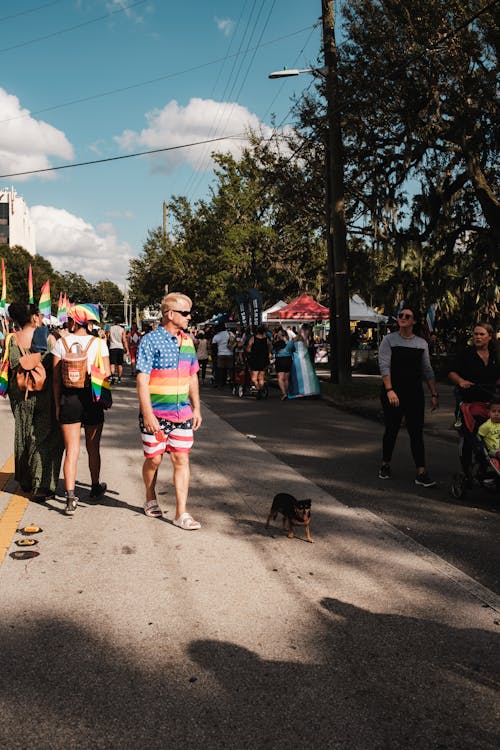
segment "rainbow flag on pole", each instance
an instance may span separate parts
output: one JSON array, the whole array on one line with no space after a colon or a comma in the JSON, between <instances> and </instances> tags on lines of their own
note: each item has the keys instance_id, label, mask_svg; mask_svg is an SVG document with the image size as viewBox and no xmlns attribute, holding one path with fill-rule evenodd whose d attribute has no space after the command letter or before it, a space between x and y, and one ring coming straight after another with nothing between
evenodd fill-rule
<instances>
[{"instance_id":1,"label":"rainbow flag on pole","mask_svg":"<svg viewBox=\"0 0 500 750\"><path fill-rule=\"evenodd\" d=\"M6 309L6 282L5 263L2 257L2 292L0 302L0 307L5 313Z\"/></svg>"},{"instance_id":2,"label":"rainbow flag on pole","mask_svg":"<svg viewBox=\"0 0 500 750\"><path fill-rule=\"evenodd\" d=\"M33 280L32 273L32 267L30 263L28 273L28 282L29 302L30 304L34 304Z\"/></svg>"},{"instance_id":3,"label":"rainbow flag on pole","mask_svg":"<svg viewBox=\"0 0 500 750\"><path fill-rule=\"evenodd\" d=\"M43 285L41 289L41 294L39 304L39 310L43 317L50 320L51 314L51 308L50 285L50 280L47 280Z\"/></svg>"},{"instance_id":4,"label":"rainbow flag on pole","mask_svg":"<svg viewBox=\"0 0 500 750\"><path fill-rule=\"evenodd\" d=\"M62 292L60 292L58 305L57 316L59 323L64 324L67 320L67 303L66 294L62 295Z\"/></svg>"}]
</instances>

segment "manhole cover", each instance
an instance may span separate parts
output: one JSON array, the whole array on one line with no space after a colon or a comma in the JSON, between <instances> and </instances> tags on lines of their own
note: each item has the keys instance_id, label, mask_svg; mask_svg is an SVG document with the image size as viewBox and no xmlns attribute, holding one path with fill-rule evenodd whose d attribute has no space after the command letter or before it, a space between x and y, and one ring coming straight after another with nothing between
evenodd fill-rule
<instances>
[{"instance_id":1,"label":"manhole cover","mask_svg":"<svg viewBox=\"0 0 500 750\"><path fill-rule=\"evenodd\" d=\"M25 560L33 558L39 556L40 552L33 550L21 550L10 553L10 557L14 559L21 560Z\"/></svg>"},{"instance_id":2,"label":"manhole cover","mask_svg":"<svg viewBox=\"0 0 500 750\"><path fill-rule=\"evenodd\" d=\"M35 534L39 533L43 531L40 527L34 525L30 525L22 528L18 530L19 532L24 534L27 535Z\"/></svg>"}]
</instances>

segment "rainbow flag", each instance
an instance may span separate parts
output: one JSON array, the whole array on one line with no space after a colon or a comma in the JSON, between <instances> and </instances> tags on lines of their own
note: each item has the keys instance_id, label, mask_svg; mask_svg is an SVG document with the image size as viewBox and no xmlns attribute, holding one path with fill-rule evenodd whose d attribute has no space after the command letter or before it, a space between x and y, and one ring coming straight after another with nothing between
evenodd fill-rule
<instances>
[{"instance_id":1,"label":"rainbow flag","mask_svg":"<svg viewBox=\"0 0 500 750\"><path fill-rule=\"evenodd\" d=\"M43 317L50 320L51 314L51 308L50 285L50 280L47 280L43 285L41 289L41 294L39 302L39 310Z\"/></svg>"},{"instance_id":2,"label":"rainbow flag","mask_svg":"<svg viewBox=\"0 0 500 750\"><path fill-rule=\"evenodd\" d=\"M58 321L63 325L67 320L67 309L66 294L62 295L62 292L60 292L57 315Z\"/></svg>"},{"instance_id":3,"label":"rainbow flag","mask_svg":"<svg viewBox=\"0 0 500 750\"><path fill-rule=\"evenodd\" d=\"M101 403L104 408L107 408L110 404L112 399L111 394L111 387L108 379L103 371L93 365L91 368L91 385L94 402Z\"/></svg>"},{"instance_id":4,"label":"rainbow flag","mask_svg":"<svg viewBox=\"0 0 500 750\"><path fill-rule=\"evenodd\" d=\"M2 257L2 292L0 302L0 307L5 313L6 305L6 284L5 263Z\"/></svg>"},{"instance_id":5,"label":"rainbow flag","mask_svg":"<svg viewBox=\"0 0 500 750\"><path fill-rule=\"evenodd\" d=\"M9 334L6 338L5 349L2 361L0 368L0 396L5 397L7 396L9 383L9 356L10 342L12 338L12 334Z\"/></svg>"},{"instance_id":6,"label":"rainbow flag","mask_svg":"<svg viewBox=\"0 0 500 750\"><path fill-rule=\"evenodd\" d=\"M28 273L28 282L29 302L30 304L34 304L33 280L32 273L32 267L30 263Z\"/></svg>"}]
</instances>

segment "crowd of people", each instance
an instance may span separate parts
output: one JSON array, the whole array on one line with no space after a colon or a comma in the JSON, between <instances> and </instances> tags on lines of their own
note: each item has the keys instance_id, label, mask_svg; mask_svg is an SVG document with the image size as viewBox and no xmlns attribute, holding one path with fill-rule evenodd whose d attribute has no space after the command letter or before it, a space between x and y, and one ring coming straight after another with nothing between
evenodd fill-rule
<instances>
[{"instance_id":1,"label":"crowd of people","mask_svg":"<svg viewBox=\"0 0 500 750\"><path fill-rule=\"evenodd\" d=\"M10 403L15 422L14 448L16 481L35 503L55 496L62 463L67 515L73 515L79 503L76 488L81 429L83 425L90 477L89 499L96 499L108 490L105 483L100 481L100 447L106 404L93 382L120 384L125 361L136 381L139 404L139 427L144 455L142 474L145 492L144 513L152 518L163 516L156 494L157 473L165 452L172 462L176 503L175 526L191 531L201 526L187 510L190 471L189 456L197 429L201 426L200 384L207 385L207 365L211 363L211 385L221 389L234 383L235 370L242 366L248 374L251 389L258 399L266 386L266 374L273 365L282 401L321 393L314 367L316 349L312 328L306 323L298 328L278 326L271 330L261 323L251 330L221 324L197 329L191 325L192 299L181 293L170 293L161 301L161 320L142 332L134 322L127 331L117 318L107 331L101 325L97 305L73 304L68 312L68 321L62 329L49 331L36 307L15 301L8 308L13 331L3 336ZM409 305L398 313L396 329L382 338L378 353L381 381L381 401L385 424L379 479L388 480L392 475L391 462L400 426L405 419L415 466L415 483L426 488L434 485L427 468L423 435L425 401L423 382L428 386L431 410L439 408L439 395L426 339L419 335L417 310ZM457 389L457 404L464 401L489 401L490 407L483 431L489 450L500 458L500 403L494 393L500 382L500 363L495 330L489 323L481 322L474 327L472 342L450 365L449 379ZM41 388L27 388L18 374L27 354L33 354L44 370ZM83 379L77 388L67 377L67 364L74 352L84 361Z\"/></svg>"}]
</instances>

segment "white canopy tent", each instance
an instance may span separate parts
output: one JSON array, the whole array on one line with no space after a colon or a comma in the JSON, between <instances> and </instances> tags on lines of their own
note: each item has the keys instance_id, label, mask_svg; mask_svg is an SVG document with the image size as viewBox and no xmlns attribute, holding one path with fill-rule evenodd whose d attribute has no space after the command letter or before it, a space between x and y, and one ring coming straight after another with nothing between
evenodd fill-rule
<instances>
[{"instance_id":1,"label":"white canopy tent","mask_svg":"<svg viewBox=\"0 0 500 750\"><path fill-rule=\"evenodd\" d=\"M265 322L267 321L268 314L275 312L279 310L287 305L287 303L282 300L280 300L272 306L268 308L262 312L262 321Z\"/></svg>"},{"instance_id":2,"label":"white canopy tent","mask_svg":"<svg viewBox=\"0 0 500 750\"><path fill-rule=\"evenodd\" d=\"M380 323L386 323L388 319L387 316L378 313L365 302L359 295L355 294L350 298L349 307L349 313L351 321L369 322L377 324Z\"/></svg>"}]
</instances>

